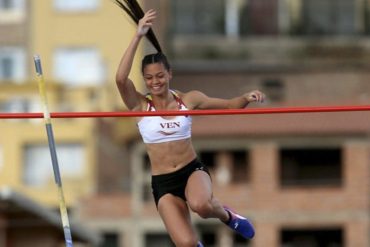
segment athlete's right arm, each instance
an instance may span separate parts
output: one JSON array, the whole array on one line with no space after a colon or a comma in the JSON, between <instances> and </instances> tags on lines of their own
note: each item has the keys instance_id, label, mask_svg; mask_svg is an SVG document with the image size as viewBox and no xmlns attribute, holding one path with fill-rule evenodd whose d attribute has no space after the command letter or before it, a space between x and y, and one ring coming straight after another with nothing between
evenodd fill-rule
<instances>
[{"instance_id":1,"label":"athlete's right arm","mask_svg":"<svg viewBox=\"0 0 370 247\"><path fill-rule=\"evenodd\" d=\"M121 96L128 109L133 110L141 110L141 106L143 97L136 89L133 82L129 78L129 74L131 70L134 58L136 52L141 39L145 36L151 26L153 21L156 17L156 12L153 10L149 10L139 22L137 31L135 35L131 41L122 58L119 65L118 69L116 73L116 83L119 90Z\"/></svg>"},{"instance_id":2,"label":"athlete's right arm","mask_svg":"<svg viewBox=\"0 0 370 247\"><path fill-rule=\"evenodd\" d=\"M129 46L126 50L120 62L118 69L116 73L116 83L120 94L125 104L129 110L140 110L141 100L141 95L136 89L133 82L129 79L129 75L132 65L135 53L137 49L139 43L142 38L136 34L132 40Z\"/></svg>"}]
</instances>

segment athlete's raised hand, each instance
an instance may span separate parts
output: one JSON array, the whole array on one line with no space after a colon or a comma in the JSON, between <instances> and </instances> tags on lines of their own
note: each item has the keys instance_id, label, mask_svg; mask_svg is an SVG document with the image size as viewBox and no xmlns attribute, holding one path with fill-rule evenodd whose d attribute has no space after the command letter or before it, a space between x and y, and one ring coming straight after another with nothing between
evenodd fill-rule
<instances>
[{"instance_id":1,"label":"athlete's raised hand","mask_svg":"<svg viewBox=\"0 0 370 247\"><path fill-rule=\"evenodd\" d=\"M145 36L150 28L152 27L153 23L153 22L156 18L156 11L152 9L148 11L147 11L143 17L143 18L139 20L138 26L137 33L139 36Z\"/></svg>"}]
</instances>

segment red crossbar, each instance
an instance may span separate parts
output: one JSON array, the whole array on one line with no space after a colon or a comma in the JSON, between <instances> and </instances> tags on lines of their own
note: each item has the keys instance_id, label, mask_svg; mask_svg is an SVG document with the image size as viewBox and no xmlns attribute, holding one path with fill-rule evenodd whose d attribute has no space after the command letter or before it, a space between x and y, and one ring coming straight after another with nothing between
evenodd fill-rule
<instances>
[{"instance_id":1,"label":"red crossbar","mask_svg":"<svg viewBox=\"0 0 370 247\"><path fill-rule=\"evenodd\" d=\"M194 115L232 115L255 114L271 114L294 113L308 113L331 112L342 112L365 111L370 111L370 105L359 105L355 106L326 106L304 107L267 108L257 108L235 109L202 110L176 111L165 111L143 112L132 112L128 111L118 112L57 112L51 113L51 118L103 118L126 117L160 116ZM0 119L16 119L39 118L43 118L43 113L0 113Z\"/></svg>"}]
</instances>

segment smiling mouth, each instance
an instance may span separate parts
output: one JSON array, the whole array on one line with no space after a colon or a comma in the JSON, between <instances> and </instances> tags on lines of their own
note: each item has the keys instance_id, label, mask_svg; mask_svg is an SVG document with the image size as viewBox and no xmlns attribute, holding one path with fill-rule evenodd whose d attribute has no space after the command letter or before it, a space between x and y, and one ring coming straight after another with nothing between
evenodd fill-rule
<instances>
[{"instance_id":1,"label":"smiling mouth","mask_svg":"<svg viewBox=\"0 0 370 247\"><path fill-rule=\"evenodd\" d=\"M152 86L152 89L156 91L161 89L163 87L161 86Z\"/></svg>"}]
</instances>

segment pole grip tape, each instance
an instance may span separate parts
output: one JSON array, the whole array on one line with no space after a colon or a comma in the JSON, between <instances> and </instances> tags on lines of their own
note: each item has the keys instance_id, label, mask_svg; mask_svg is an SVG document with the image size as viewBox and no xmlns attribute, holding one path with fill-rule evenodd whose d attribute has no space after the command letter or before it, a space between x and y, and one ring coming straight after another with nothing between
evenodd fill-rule
<instances>
[{"instance_id":1,"label":"pole grip tape","mask_svg":"<svg viewBox=\"0 0 370 247\"><path fill-rule=\"evenodd\" d=\"M36 72L38 75L42 75L43 73L42 71L41 60L39 55L35 55L34 57L34 61L36 70Z\"/></svg>"}]
</instances>

